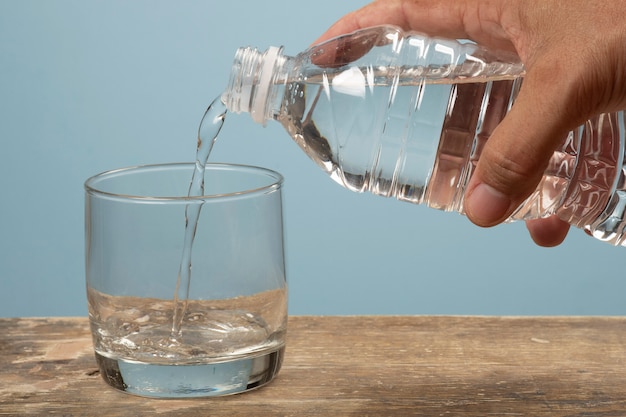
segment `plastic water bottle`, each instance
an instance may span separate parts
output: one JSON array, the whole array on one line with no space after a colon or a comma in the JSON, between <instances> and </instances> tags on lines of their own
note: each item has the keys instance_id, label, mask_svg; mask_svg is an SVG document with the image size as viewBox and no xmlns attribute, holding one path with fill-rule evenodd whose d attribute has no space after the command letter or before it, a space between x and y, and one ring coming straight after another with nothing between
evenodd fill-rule
<instances>
[{"instance_id":1,"label":"plastic water bottle","mask_svg":"<svg viewBox=\"0 0 626 417\"><path fill-rule=\"evenodd\" d=\"M327 41L293 57L283 55L282 48L270 47L265 53L252 48L240 48L236 54L228 86L221 98L231 112L249 112L256 122L263 124L272 119L280 122L302 150L337 182L348 189L359 192L365 191L439 209L463 213L464 192L486 141L510 108L522 84L524 69L516 54L488 50L474 44L426 36L415 32L405 32L393 26L380 26L362 30ZM510 220L529 219L555 215L599 239L626 247L626 184L624 160L624 115L619 112L597 116L570 133L553 156L537 189L514 213Z\"/></svg>"}]
</instances>

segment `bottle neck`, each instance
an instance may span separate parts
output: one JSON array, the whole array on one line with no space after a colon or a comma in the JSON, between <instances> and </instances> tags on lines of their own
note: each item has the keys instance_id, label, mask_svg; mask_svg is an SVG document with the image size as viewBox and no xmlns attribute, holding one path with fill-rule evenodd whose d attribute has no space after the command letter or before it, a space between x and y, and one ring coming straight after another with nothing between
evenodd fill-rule
<instances>
[{"instance_id":1,"label":"bottle neck","mask_svg":"<svg viewBox=\"0 0 626 417\"><path fill-rule=\"evenodd\" d=\"M277 82L277 77L280 73L286 59L282 54L283 47L270 47L265 52L261 52L254 48L247 47L238 49L235 56L227 88L222 95L222 99L228 110L235 113L248 112L254 121L263 125L273 116L271 103L274 95L274 86Z\"/></svg>"}]
</instances>

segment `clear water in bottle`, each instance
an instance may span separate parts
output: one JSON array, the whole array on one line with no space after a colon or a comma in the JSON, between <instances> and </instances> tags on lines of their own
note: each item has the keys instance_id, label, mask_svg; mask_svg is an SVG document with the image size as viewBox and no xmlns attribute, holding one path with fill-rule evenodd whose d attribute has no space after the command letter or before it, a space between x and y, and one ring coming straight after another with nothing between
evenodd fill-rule
<instances>
[{"instance_id":1,"label":"clear water in bottle","mask_svg":"<svg viewBox=\"0 0 626 417\"><path fill-rule=\"evenodd\" d=\"M365 191L443 210L463 213L463 195L486 141L511 107L522 83L524 70L517 57L505 52L492 52L473 45L404 32L395 27L386 26L367 29L319 45L294 57L283 56L280 49L271 48L264 53L246 47L238 50L229 86L222 98L229 109L235 112L248 111L258 123L273 119L279 121L304 151L338 183L352 191ZM509 220L530 219L556 215L575 226L585 229L599 239L616 244L626 244L624 213L626 198L624 174L624 115L620 112L597 116L569 134L554 154L537 189Z\"/></svg>"}]
</instances>

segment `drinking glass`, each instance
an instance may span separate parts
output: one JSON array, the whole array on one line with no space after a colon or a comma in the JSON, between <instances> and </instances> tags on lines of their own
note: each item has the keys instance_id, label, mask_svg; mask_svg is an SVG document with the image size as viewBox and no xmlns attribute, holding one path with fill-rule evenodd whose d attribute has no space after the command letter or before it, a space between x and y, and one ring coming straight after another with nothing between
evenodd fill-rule
<instances>
[{"instance_id":1,"label":"drinking glass","mask_svg":"<svg viewBox=\"0 0 626 417\"><path fill-rule=\"evenodd\" d=\"M204 191L198 196L189 195L190 181L197 167L189 162L131 167L104 172L86 180L86 276L89 316L96 358L103 378L108 384L120 390L143 396L172 398L213 396L237 393L259 387L271 381L279 371L284 354L287 319L287 290L285 270L281 188L284 180L280 174L264 168L226 164L208 164L204 173Z\"/></svg>"}]
</instances>

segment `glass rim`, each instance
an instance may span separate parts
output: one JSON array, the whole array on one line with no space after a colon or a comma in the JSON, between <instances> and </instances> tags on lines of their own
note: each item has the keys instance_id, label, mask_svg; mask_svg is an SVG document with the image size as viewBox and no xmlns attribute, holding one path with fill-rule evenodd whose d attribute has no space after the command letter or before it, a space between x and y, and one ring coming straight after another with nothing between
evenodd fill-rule
<instances>
[{"instance_id":1,"label":"glass rim","mask_svg":"<svg viewBox=\"0 0 626 417\"><path fill-rule=\"evenodd\" d=\"M152 196L118 193L102 190L97 187L95 183L102 179L135 171L146 171L151 169L162 168L190 167L195 169L196 163L190 162L175 162L169 163L142 164L107 170L91 176L84 181L84 188L87 193L97 195L126 200L134 200L146 202L155 201L155 202L172 201L204 201L210 199L234 198L259 193L267 193L274 190L279 190L282 186L284 179L283 175L278 172L268 168L251 165L228 163L206 163L206 169L208 170L212 168L250 172L258 175L263 174L272 180L266 185L225 193L221 193L207 194L195 196L182 195L176 196ZM191 181L191 175L188 180ZM189 172L192 174L193 170Z\"/></svg>"}]
</instances>

